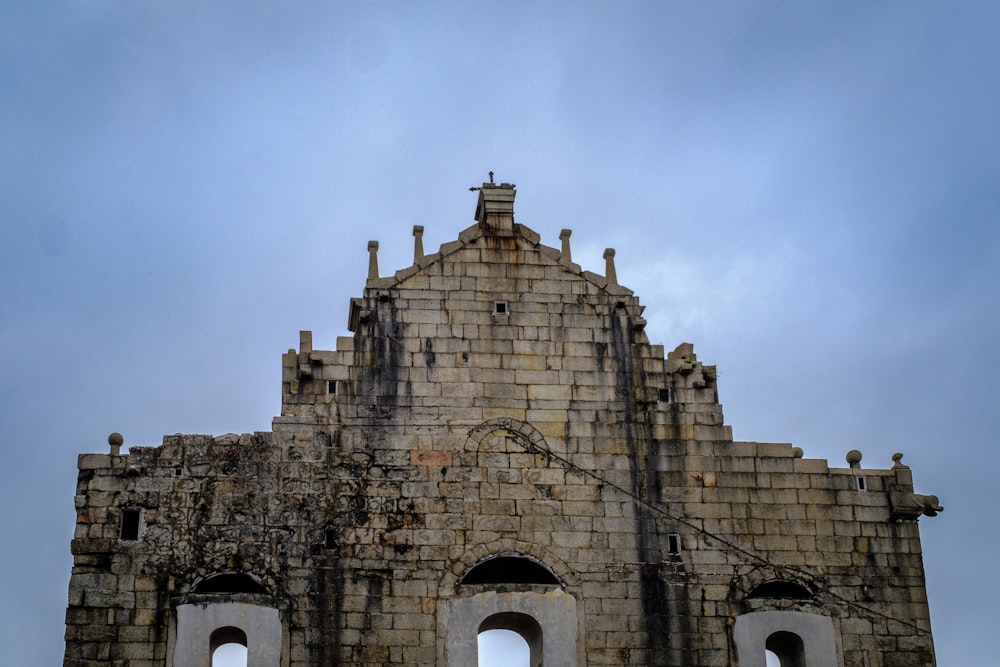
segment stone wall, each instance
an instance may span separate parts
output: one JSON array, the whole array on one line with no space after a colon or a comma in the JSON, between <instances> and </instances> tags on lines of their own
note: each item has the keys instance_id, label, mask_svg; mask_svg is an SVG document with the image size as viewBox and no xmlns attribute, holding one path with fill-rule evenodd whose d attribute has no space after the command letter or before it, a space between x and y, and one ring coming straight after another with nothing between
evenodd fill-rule
<instances>
[{"instance_id":1,"label":"stone wall","mask_svg":"<svg viewBox=\"0 0 1000 667\"><path fill-rule=\"evenodd\" d=\"M478 628L508 627L523 634L546 665L763 666L762 650L775 626L805 641L807 651L835 643L834 664L852 667L934 665L916 517L936 512L937 499L914 495L910 471L898 458L889 470L861 469L858 454L847 469L832 469L789 445L734 442L718 401L715 367L702 365L687 343L668 353L647 341L641 304L615 277L614 251L607 252L604 276L584 271L571 260L568 229L559 250L542 245L537 234L513 221L514 187L483 184L475 224L433 255L424 255L418 227L413 267L381 278L374 243L364 296L351 301L349 324L353 337L339 338L334 351L313 350L309 331L282 359L283 408L270 433L236 436L168 436L161 447L132 447L127 454L81 455L65 666L177 664L178 648L188 643L177 609L240 604L275 611L283 634L281 654L259 665L465 665ZM142 516L138 539L119 539L124 514Z\"/></svg>"}]
</instances>

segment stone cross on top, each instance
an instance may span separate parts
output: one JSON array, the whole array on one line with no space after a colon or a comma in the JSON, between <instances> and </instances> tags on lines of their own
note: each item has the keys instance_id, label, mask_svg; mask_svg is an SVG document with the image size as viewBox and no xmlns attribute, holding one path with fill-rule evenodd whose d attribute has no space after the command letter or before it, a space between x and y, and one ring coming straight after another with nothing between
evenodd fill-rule
<instances>
[{"instance_id":1,"label":"stone cross on top","mask_svg":"<svg viewBox=\"0 0 1000 667\"><path fill-rule=\"evenodd\" d=\"M516 185L507 183L495 184L494 179L494 171L488 172L489 178L489 183L484 183L479 187L474 186L469 188L470 191L480 191L484 188L495 188L497 187L507 189L512 189L516 188Z\"/></svg>"}]
</instances>

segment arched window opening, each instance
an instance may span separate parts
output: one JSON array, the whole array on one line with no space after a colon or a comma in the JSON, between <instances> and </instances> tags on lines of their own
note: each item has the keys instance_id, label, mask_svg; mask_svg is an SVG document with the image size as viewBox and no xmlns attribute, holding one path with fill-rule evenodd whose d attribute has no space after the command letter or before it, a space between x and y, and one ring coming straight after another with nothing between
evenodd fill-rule
<instances>
[{"instance_id":1,"label":"arched window opening","mask_svg":"<svg viewBox=\"0 0 1000 667\"><path fill-rule=\"evenodd\" d=\"M247 667L247 634L237 627L228 626L215 630L210 637L211 667Z\"/></svg>"},{"instance_id":2,"label":"arched window opening","mask_svg":"<svg viewBox=\"0 0 1000 667\"><path fill-rule=\"evenodd\" d=\"M211 576L199 582L193 587L192 592L197 593L244 593L267 594L267 590L260 582L246 574L234 573L226 573Z\"/></svg>"},{"instance_id":3,"label":"arched window opening","mask_svg":"<svg viewBox=\"0 0 1000 667\"><path fill-rule=\"evenodd\" d=\"M534 618L526 614L515 612L505 612L490 616L481 623L478 630L478 667L539 667L542 663L542 628Z\"/></svg>"},{"instance_id":4,"label":"arched window opening","mask_svg":"<svg viewBox=\"0 0 1000 667\"><path fill-rule=\"evenodd\" d=\"M499 556L484 561L475 566L464 576L459 584L522 584L561 585L553 573L544 566L533 560L519 556Z\"/></svg>"},{"instance_id":5,"label":"arched window opening","mask_svg":"<svg viewBox=\"0 0 1000 667\"><path fill-rule=\"evenodd\" d=\"M800 636L791 632L779 631L768 636L765 645L766 652L772 654L777 660L778 667L806 667L804 643ZM769 658L768 666L772 665Z\"/></svg>"},{"instance_id":6,"label":"arched window opening","mask_svg":"<svg viewBox=\"0 0 1000 667\"><path fill-rule=\"evenodd\" d=\"M781 662L777 655L772 652L768 650L769 651L765 651L766 667L781 667Z\"/></svg>"},{"instance_id":7,"label":"arched window opening","mask_svg":"<svg viewBox=\"0 0 1000 667\"><path fill-rule=\"evenodd\" d=\"M173 637L173 656L169 663L172 667L273 667L287 663L289 646L280 607L260 603L263 596L208 595L193 595L189 601L176 605L170 633Z\"/></svg>"},{"instance_id":8,"label":"arched window opening","mask_svg":"<svg viewBox=\"0 0 1000 667\"><path fill-rule=\"evenodd\" d=\"M530 649L527 642L522 636L511 630L499 629L482 631L478 636L478 667L530 667Z\"/></svg>"},{"instance_id":9,"label":"arched window opening","mask_svg":"<svg viewBox=\"0 0 1000 667\"><path fill-rule=\"evenodd\" d=\"M806 600L813 599L814 595L809 589L797 583L783 580L773 580L761 584L754 588L747 596L748 599L762 598Z\"/></svg>"},{"instance_id":10,"label":"arched window opening","mask_svg":"<svg viewBox=\"0 0 1000 667\"><path fill-rule=\"evenodd\" d=\"M211 667L247 667L248 663L247 658L247 647L236 643L228 643L220 646L213 652L212 657Z\"/></svg>"}]
</instances>

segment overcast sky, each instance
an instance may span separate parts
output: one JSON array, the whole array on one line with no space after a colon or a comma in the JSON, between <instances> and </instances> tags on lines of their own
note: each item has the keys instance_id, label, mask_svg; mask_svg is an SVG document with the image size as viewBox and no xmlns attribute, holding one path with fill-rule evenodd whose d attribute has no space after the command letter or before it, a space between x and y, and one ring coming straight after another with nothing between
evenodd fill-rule
<instances>
[{"instance_id":1,"label":"overcast sky","mask_svg":"<svg viewBox=\"0 0 1000 667\"><path fill-rule=\"evenodd\" d=\"M0 637L5 665L60 665L78 452L105 452L108 432L121 431L128 445L159 445L163 434L267 431L280 402L280 355L311 328L318 348L331 349L345 332L349 299L363 291L369 238L379 240L383 275L412 263L412 224L424 224L427 253L472 223L476 186L490 172L518 186L516 218L556 247L560 228L573 228L573 259L603 274L602 250L615 246L619 281L643 299L653 343L693 342L700 359L719 368L719 393L736 439L790 442L841 467L848 449L861 449L867 467L888 467L897 450L912 467L918 491L939 495L947 511L920 523L939 665L994 665L1000 582L994 566L1000 543L993 506L1000 465L998 415L1000 238L1000 3L994 1L489 3L173 2L46 2L0 1L0 432L3 436Z\"/></svg>"}]
</instances>

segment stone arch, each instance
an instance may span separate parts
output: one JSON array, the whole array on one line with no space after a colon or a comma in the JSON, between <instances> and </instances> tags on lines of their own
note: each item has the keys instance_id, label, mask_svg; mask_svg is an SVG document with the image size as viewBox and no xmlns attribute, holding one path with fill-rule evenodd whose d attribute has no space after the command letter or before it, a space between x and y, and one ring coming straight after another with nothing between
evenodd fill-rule
<instances>
[{"instance_id":1,"label":"stone arch","mask_svg":"<svg viewBox=\"0 0 1000 667\"><path fill-rule=\"evenodd\" d=\"M554 587L545 592L536 591L504 590L487 590L467 596L444 600L439 618L439 636L444 643L445 663L448 667L467 667L477 664L478 636L480 632L492 629L510 629L521 635L529 644L531 666L562 667L575 667L581 662L583 653L582 630L578 624L583 614L579 612L577 600L564 590Z\"/></svg>"},{"instance_id":2,"label":"stone arch","mask_svg":"<svg viewBox=\"0 0 1000 667\"><path fill-rule=\"evenodd\" d=\"M498 553L482 560L464 573L457 585L485 585L508 584L551 585L563 587L562 583L546 565L536 559L515 553Z\"/></svg>"},{"instance_id":3,"label":"stone arch","mask_svg":"<svg viewBox=\"0 0 1000 667\"><path fill-rule=\"evenodd\" d=\"M255 596L207 594L196 596L174 608L169 651L171 656L167 664L173 667L202 667L210 662L213 651L223 644L235 641L247 647L247 667L284 667L287 663L288 652L286 635L278 608L241 599Z\"/></svg>"},{"instance_id":4,"label":"stone arch","mask_svg":"<svg viewBox=\"0 0 1000 667\"><path fill-rule=\"evenodd\" d=\"M809 588L800 583L782 579L775 579L762 582L749 591L746 596L747 599L776 599L799 600L813 600L815 595Z\"/></svg>"},{"instance_id":5,"label":"stone arch","mask_svg":"<svg viewBox=\"0 0 1000 667\"><path fill-rule=\"evenodd\" d=\"M482 562L492 557L503 556L525 557L535 561L550 571L559 582L563 589L579 585L578 575L564 561L544 546L525 542L510 538L502 538L491 542L470 546L460 559L453 562L451 567L442 577L439 587L439 596L448 597L455 595L455 587L469 571Z\"/></svg>"},{"instance_id":6,"label":"stone arch","mask_svg":"<svg viewBox=\"0 0 1000 667\"><path fill-rule=\"evenodd\" d=\"M566 588L579 585L579 577L562 560L542 546L507 538L503 538L489 543L474 545L444 574L439 586L439 596L442 602L438 619L438 636L447 667L467 667L475 664L479 632L485 629L511 629L525 637L532 651L532 664L543 664L547 667L574 667L583 662L583 603ZM463 577L481 564L495 558L521 558L532 561L553 575L558 584L514 583L459 585ZM522 626L508 628L490 623L519 618L516 614L525 615L539 625L539 632L531 638L519 630ZM541 656L538 663L534 656Z\"/></svg>"},{"instance_id":7,"label":"stone arch","mask_svg":"<svg viewBox=\"0 0 1000 667\"><path fill-rule=\"evenodd\" d=\"M779 659L781 667L806 667L805 656L805 648L803 640L800 636L792 632L782 630L770 634L765 641L765 649L773 654Z\"/></svg>"},{"instance_id":8,"label":"stone arch","mask_svg":"<svg viewBox=\"0 0 1000 667\"><path fill-rule=\"evenodd\" d=\"M782 568L767 565L755 568L741 576L735 576L731 584L730 600L756 610L765 600L792 600L807 604L816 603L816 595L812 583L804 576L799 576Z\"/></svg>"},{"instance_id":9,"label":"stone arch","mask_svg":"<svg viewBox=\"0 0 1000 667\"><path fill-rule=\"evenodd\" d=\"M839 667L841 652L837 640L833 619L828 616L800 611L779 610L768 610L742 614L736 617L733 627L733 638L737 651L738 667L766 667L766 651L771 651L780 658L782 667Z\"/></svg>"},{"instance_id":10,"label":"stone arch","mask_svg":"<svg viewBox=\"0 0 1000 667\"><path fill-rule=\"evenodd\" d=\"M271 591L276 590L276 583L274 578L268 574L257 571L238 570L224 565L214 567L210 564L204 564L190 571L190 583L187 589L188 594L213 592L236 593L250 593L264 595L271 595ZM214 591L207 590L213 587L219 589ZM241 587L243 590L234 590Z\"/></svg>"},{"instance_id":11,"label":"stone arch","mask_svg":"<svg viewBox=\"0 0 1000 667\"><path fill-rule=\"evenodd\" d=\"M246 573L238 572L220 572L195 579L192 583L191 593L243 593L267 595L269 591L258 578Z\"/></svg>"},{"instance_id":12,"label":"stone arch","mask_svg":"<svg viewBox=\"0 0 1000 667\"><path fill-rule=\"evenodd\" d=\"M210 663L213 667L217 664L217 651L228 645L238 645L243 647L243 655L246 657L248 646L248 638L246 632L239 628L231 626L226 626L215 629L211 634L209 641L209 649Z\"/></svg>"},{"instance_id":13,"label":"stone arch","mask_svg":"<svg viewBox=\"0 0 1000 667\"><path fill-rule=\"evenodd\" d=\"M271 594L260 578L250 573L227 570L206 572L200 567L187 593L171 599L172 610L168 630L167 665L171 667L203 667L211 662L214 651L224 644L236 643L247 647L247 667L287 667L289 658L288 631L286 625L287 602Z\"/></svg>"},{"instance_id":14,"label":"stone arch","mask_svg":"<svg viewBox=\"0 0 1000 667\"><path fill-rule=\"evenodd\" d=\"M530 424L513 418L502 417L485 421L469 431L465 447L466 451L478 449L482 442L492 433L499 430L507 431L518 443L528 451L541 452L548 452L549 449L544 437L537 429Z\"/></svg>"},{"instance_id":15,"label":"stone arch","mask_svg":"<svg viewBox=\"0 0 1000 667\"><path fill-rule=\"evenodd\" d=\"M247 647L248 639L245 631L237 627L231 626L224 626L214 630L210 636L210 651L213 652L219 647L225 644L234 643Z\"/></svg>"}]
</instances>

